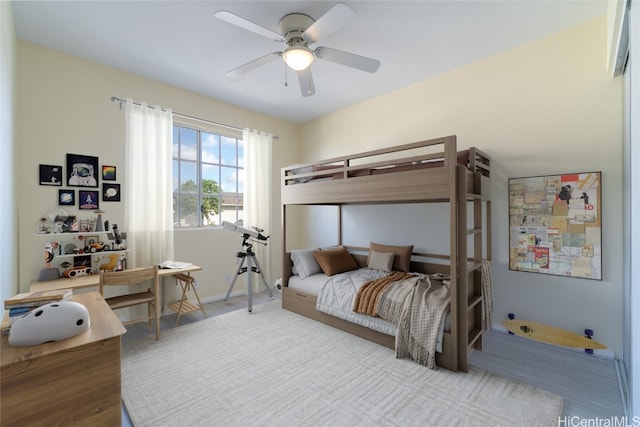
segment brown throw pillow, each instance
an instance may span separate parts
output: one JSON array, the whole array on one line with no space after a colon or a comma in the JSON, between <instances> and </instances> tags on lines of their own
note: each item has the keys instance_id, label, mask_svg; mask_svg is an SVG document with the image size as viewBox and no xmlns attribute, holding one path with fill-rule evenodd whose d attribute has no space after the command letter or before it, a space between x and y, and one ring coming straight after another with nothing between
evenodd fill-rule
<instances>
[{"instance_id":1,"label":"brown throw pillow","mask_svg":"<svg viewBox=\"0 0 640 427\"><path fill-rule=\"evenodd\" d=\"M392 252L395 254L393 262L393 270L397 271L410 272L410 267L411 256L413 249L413 245L407 246L400 246L384 245L372 242L370 244L369 253L374 252Z\"/></svg>"},{"instance_id":2,"label":"brown throw pillow","mask_svg":"<svg viewBox=\"0 0 640 427\"><path fill-rule=\"evenodd\" d=\"M359 268L358 264L351 254L343 247L339 247L335 249L318 250L313 252L313 254L324 273L329 276L339 273L355 270Z\"/></svg>"}]
</instances>

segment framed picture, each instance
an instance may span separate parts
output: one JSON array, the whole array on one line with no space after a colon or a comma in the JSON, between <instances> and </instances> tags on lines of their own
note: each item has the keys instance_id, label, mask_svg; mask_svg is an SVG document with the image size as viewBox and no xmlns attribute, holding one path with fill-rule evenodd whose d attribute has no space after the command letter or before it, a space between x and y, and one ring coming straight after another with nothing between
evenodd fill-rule
<instances>
[{"instance_id":1,"label":"framed picture","mask_svg":"<svg viewBox=\"0 0 640 427\"><path fill-rule=\"evenodd\" d=\"M102 183L102 200L105 202L117 202L121 201L120 188L121 188L120 184Z\"/></svg>"},{"instance_id":2,"label":"framed picture","mask_svg":"<svg viewBox=\"0 0 640 427\"><path fill-rule=\"evenodd\" d=\"M62 186L62 166L51 165L47 165L39 164L39 184L41 185Z\"/></svg>"},{"instance_id":3,"label":"framed picture","mask_svg":"<svg viewBox=\"0 0 640 427\"><path fill-rule=\"evenodd\" d=\"M76 216L69 215L64 221L62 227L62 232L64 233L77 232L79 231L78 227L79 227L77 222L76 220Z\"/></svg>"},{"instance_id":4,"label":"framed picture","mask_svg":"<svg viewBox=\"0 0 640 427\"><path fill-rule=\"evenodd\" d=\"M67 185L75 187L98 187L98 157L73 154L67 154Z\"/></svg>"},{"instance_id":5,"label":"framed picture","mask_svg":"<svg viewBox=\"0 0 640 427\"><path fill-rule=\"evenodd\" d=\"M90 210L96 210L99 206L98 196L99 197L98 191L88 190L79 190L79 195L78 199L79 199L78 203L79 209Z\"/></svg>"},{"instance_id":6,"label":"framed picture","mask_svg":"<svg viewBox=\"0 0 640 427\"><path fill-rule=\"evenodd\" d=\"M601 262L602 254L601 238L602 232L601 210L602 206L601 183L601 172L586 172L558 175L552 175L509 179L509 211L510 231L509 270L540 273L544 274L602 280Z\"/></svg>"},{"instance_id":7,"label":"framed picture","mask_svg":"<svg viewBox=\"0 0 640 427\"><path fill-rule=\"evenodd\" d=\"M60 205L71 206L75 205L75 190L63 189L65 190L62 189L58 190L58 204Z\"/></svg>"},{"instance_id":8,"label":"framed picture","mask_svg":"<svg viewBox=\"0 0 640 427\"><path fill-rule=\"evenodd\" d=\"M93 230L93 228L90 220L80 220L79 223L79 231L82 232L92 232Z\"/></svg>"},{"instance_id":9,"label":"framed picture","mask_svg":"<svg viewBox=\"0 0 640 427\"><path fill-rule=\"evenodd\" d=\"M116 179L116 166L104 165L102 167L102 179L106 181L115 181Z\"/></svg>"}]
</instances>

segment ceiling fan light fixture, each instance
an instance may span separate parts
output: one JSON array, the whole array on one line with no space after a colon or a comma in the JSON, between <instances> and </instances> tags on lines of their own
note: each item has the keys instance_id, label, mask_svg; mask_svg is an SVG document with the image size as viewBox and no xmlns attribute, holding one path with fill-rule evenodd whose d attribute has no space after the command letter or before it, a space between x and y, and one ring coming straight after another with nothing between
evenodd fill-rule
<instances>
[{"instance_id":1,"label":"ceiling fan light fixture","mask_svg":"<svg viewBox=\"0 0 640 427\"><path fill-rule=\"evenodd\" d=\"M304 46L293 46L286 49L283 53L282 57L286 64L291 68L296 71L304 70L310 66L314 59L314 55L312 50Z\"/></svg>"}]
</instances>

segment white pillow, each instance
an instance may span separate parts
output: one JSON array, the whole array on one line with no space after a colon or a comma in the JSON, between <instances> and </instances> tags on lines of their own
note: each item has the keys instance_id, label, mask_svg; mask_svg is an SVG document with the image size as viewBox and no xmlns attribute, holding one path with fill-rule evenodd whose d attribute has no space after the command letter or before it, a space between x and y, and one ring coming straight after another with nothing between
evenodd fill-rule
<instances>
[{"instance_id":1,"label":"white pillow","mask_svg":"<svg viewBox=\"0 0 640 427\"><path fill-rule=\"evenodd\" d=\"M368 268L389 272L392 271L393 261L395 256L393 252L383 252L371 251L369 255Z\"/></svg>"},{"instance_id":2,"label":"white pillow","mask_svg":"<svg viewBox=\"0 0 640 427\"><path fill-rule=\"evenodd\" d=\"M293 263L293 268L302 280L308 276L322 272L323 271L312 253L316 250L320 250L317 247L312 249L296 250L291 250L291 259Z\"/></svg>"}]
</instances>

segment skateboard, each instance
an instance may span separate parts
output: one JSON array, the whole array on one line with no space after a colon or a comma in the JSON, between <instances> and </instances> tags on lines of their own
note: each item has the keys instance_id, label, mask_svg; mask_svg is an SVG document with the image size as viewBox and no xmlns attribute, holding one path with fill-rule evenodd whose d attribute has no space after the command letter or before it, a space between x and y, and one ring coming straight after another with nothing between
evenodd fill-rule
<instances>
[{"instance_id":1,"label":"skateboard","mask_svg":"<svg viewBox=\"0 0 640 427\"><path fill-rule=\"evenodd\" d=\"M593 354L593 349L606 349L606 346L592 339L593 334L593 330L589 329L585 329L585 335L581 335L566 330L541 323L523 320L516 320L514 313L508 313L509 320L504 321L503 324L510 333L537 341L552 344L569 347L584 348L586 353Z\"/></svg>"}]
</instances>

